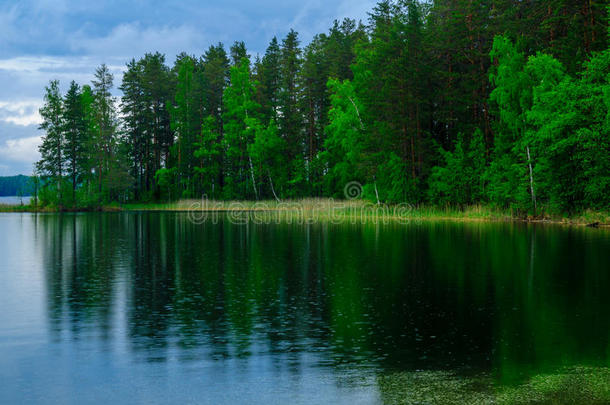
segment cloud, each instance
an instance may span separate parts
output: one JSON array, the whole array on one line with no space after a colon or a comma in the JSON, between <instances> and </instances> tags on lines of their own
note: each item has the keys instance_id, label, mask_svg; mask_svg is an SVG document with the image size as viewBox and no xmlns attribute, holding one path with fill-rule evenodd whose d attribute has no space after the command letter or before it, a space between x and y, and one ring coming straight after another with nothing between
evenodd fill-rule
<instances>
[{"instance_id":1,"label":"cloud","mask_svg":"<svg viewBox=\"0 0 610 405\"><path fill-rule=\"evenodd\" d=\"M112 59L122 59L126 61L133 57L141 56L146 53L158 51L170 55L174 55L182 51L193 51L197 49L201 51L205 42L205 37L201 31L187 25L175 26L150 27L146 28L137 23L122 24L115 27L106 35L98 37L91 37L82 32L74 36L70 41L70 47L74 52L91 55L106 56Z\"/></svg>"},{"instance_id":2,"label":"cloud","mask_svg":"<svg viewBox=\"0 0 610 405\"><path fill-rule=\"evenodd\" d=\"M38 147L41 138L42 132L37 129L37 125L21 126L12 122L0 120L0 176L22 174L31 174L33 171L33 165L39 158Z\"/></svg>"},{"instance_id":3,"label":"cloud","mask_svg":"<svg viewBox=\"0 0 610 405\"><path fill-rule=\"evenodd\" d=\"M43 56L23 56L0 60L0 69L9 72L13 71L25 73L36 73L40 72L48 74L56 73L63 75L69 75L83 71L91 68L99 58L94 58L85 56L77 57L61 57ZM120 66L112 66L116 69L120 69Z\"/></svg>"},{"instance_id":4,"label":"cloud","mask_svg":"<svg viewBox=\"0 0 610 405\"><path fill-rule=\"evenodd\" d=\"M9 139L0 145L0 165L3 166L2 175L31 174L33 170L33 166L36 161L40 159L40 155L38 151L38 147L42 141L40 136L15 139Z\"/></svg>"},{"instance_id":5,"label":"cloud","mask_svg":"<svg viewBox=\"0 0 610 405\"><path fill-rule=\"evenodd\" d=\"M6 122L21 126L37 125L41 123L41 118L38 111L41 106L41 100L31 100L29 101L0 101L0 121Z\"/></svg>"},{"instance_id":6,"label":"cloud","mask_svg":"<svg viewBox=\"0 0 610 405\"><path fill-rule=\"evenodd\" d=\"M101 57L79 56L60 57L46 56L24 56L6 59L0 59L0 103L5 102L12 104L21 103L20 99L37 100L39 106L41 105L45 86L47 86L50 80L59 80L61 92L66 92L70 82L74 80L81 85L91 83L96 68L103 63L106 63L115 76L115 87L120 84L124 67L122 59L107 60ZM0 121L2 116L0 112Z\"/></svg>"}]
</instances>

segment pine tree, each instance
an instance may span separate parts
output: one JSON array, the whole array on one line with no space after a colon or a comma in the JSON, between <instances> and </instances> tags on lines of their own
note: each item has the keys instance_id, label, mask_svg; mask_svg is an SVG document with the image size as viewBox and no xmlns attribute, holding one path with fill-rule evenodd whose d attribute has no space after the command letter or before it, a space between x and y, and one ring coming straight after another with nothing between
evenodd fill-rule
<instances>
[{"instance_id":1,"label":"pine tree","mask_svg":"<svg viewBox=\"0 0 610 405\"><path fill-rule=\"evenodd\" d=\"M176 84L175 100L173 106L168 106L171 118L172 128L177 138L174 151L174 158L178 179L182 189L182 196L187 197L192 197L195 193L194 171L195 163L194 147L198 136L201 131L200 116L198 112L198 104L197 100L199 95L196 90L195 63L193 59L189 57L184 57L178 63L178 72Z\"/></svg>"},{"instance_id":2,"label":"pine tree","mask_svg":"<svg viewBox=\"0 0 610 405\"><path fill-rule=\"evenodd\" d=\"M141 192L146 183L146 170L149 158L146 152L150 149L148 135L146 131L147 125L143 113L146 109L145 96L142 82L143 66L133 58L127 65L120 90L124 93L121 100L121 112L123 116L123 124L126 135L126 141L129 146L129 156L131 163L131 174L136 181L135 188L135 200L141 200Z\"/></svg>"},{"instance_id":3,"label":"pine tree","mask_svg":"<svg viewBox=\"0 0 610 405\"><path fill-rule=\"evenodd\" d=\"M142 66L141 84L144 97L144 107L142 111L142 118L145 125L145 134L147 141L145 153L146 159L146 192L155 191L154 175L170 158L170 150L174 143L174 136L171 126L169 113L167 106L172 100L174 91L169 69L165 64L165 56L157 52L153 54L147 54L139 62Z\"/></svg>"},{"instance_id":4,"label":"pine tree","mask_svg":"<svg viewBox=\"0 0 610 405\"><path fill-rule=\"evenodd\" d=\"M60 206L71 201L65 192L70 182L73 202L91 207L112 201L184 198L204 194L217 198L292 198L306 196L342 196L343 186L350 181L363 182L365 197L381 202L427 202L462 205L484 202L534 213L540 210L570 211L607 207L610 183L608 97L608 14L603 0L552 0L515 2L510 0L382 0L372 11L366 27L353 20L335 21L328 32L317 35L302 48L297 33L291 30L281 43L274 37L262 58L256 57L252 66L244 42L234 42L228 55L222 44L211 46L201 57L180 53L171 69L160 52L129 61L123 76L120 114L116 113L111 71L103 65L97 70L93 86L72 84L63 99L57 82L49 83L42 112L44 134L37 171L47 179L40 198Z\"/></svg>"},{"instance_id":5,"label":"pine tree","mask_svg":"<svg viewBox=\"0 0 610 405\"><path fill-rule=\"evenodd\" d=\"M81 104L83 115L86 142L84 146L85 151L84 170L84 180L86 184L86 196L87 201L84 201L85 205L89 205L94 200L91 188L95 180L95 173L97 150L96 137L99 132L97 128L97 118L95 97L92 89L90 85L83 85L81 91Z\"/></svg>"},{"instance_id":6,"label":"pine tree","mask_svg":"<svg viewBox=\"0 0 610 405\"><path fill-rule=\"evenodd\" d=\"M76 198L76 190L80 183L87 174L87 145L89 141L82 100L82 94L79 86L76 82L72 81L69 89L63 101L63 119L65 143L65 157L67 172L71 180L72 192L72 203L75 208L77 203Z\"/></svg>"},{"instance_id":7,"label":"pine tree","mask_svg":"<svg viewBox=\"0 0 610 405\"><path fill-rule=\"evenodd\" d=\"M231 46L230 50L232 66L236 66L240 65L242 60L245 58L250 60L250 56L247 53L247 49L245 43L242 41L235 41L233 45Z\"/></svg>"},{"instance_id":8,"label":"pine tree","mask_svg":"<svg viewBox=\"0 0 610 405\"><path fill-rule=\"evenodd\" d=\"M100 200L111 201L119 199L126 199L132 181L126 161L128 154L119 142L117 130L118 123L115 107L115 100L111 92L113 85L113 76L107 66L103 64L95 72L93 93L97 134L93 137L95 166L98 184L97 186Z\"/></svg>"},{"instance_id":9,"label":"pine tree","mask_svg":"<svg viewBox=\"0 0 610 405\"><path fill-rule=\"evenodd\" d=\"M224 90L229 80L229 60L222 44L218 44L209 48L203 56L201 61L202 67L203 101L203 110L204 116L211 116L216 127L212 131L219 134L218 143L222 145L224 135L223 114L224 110L223 99ZM224 168L225 164L223 155L221 153L218 157L218 165L222 167L218 175L218 179L213 184L217 184L219 189L223 188L225 183L224 178L225 173Z\"/></svg>"},{"instance_id":10,"label":"pine tree","mask_svg":"<svg viewBox=\"0 0 610 405\"><path fill-rule=\"evenodd\" d=\"M64 154L65 144L62 99L59 88L59 81L53 79L45 89L44 102L43 106L39 111L42 118L42 122L38 128L45 131L39 150L42 158L37 162L36 167L37 173L42 176L47 177L55 184L57 190L59 206L63 203L62 184L65 166L65 158Z\"/></svg>"},{"instance_id":11,"label":"pine tree","mask_svg":"<svg viewBox=\"0 0 610 405\"><path fill-rule=\"evenodd\" d=\"M293 186L292 195L298 195L306 180L306 170L304 156L304 145L302 125L302 117L299 108L300 87L298 78L301 70L301 51L297 32L291 30L282 42L281 51L281 85L279 95L279 112L278 125L282 139L286 142L289 165L291 173L291 182Z\"/></svg>"},{"instance_id":12,"label":"pine tree","mask_svg":"<svg viewBox=\"0 0 610 405\"><path fill-rule=\"evenodd\" d=\"M276 36L271 41L264 55L257 71L257 77L259 84L259 103L261 104L263 120L267 122L272 119L277 120L277 114L279 106L279 95L281 83L281 75L280 66L281 52Z\"/></svg>"}]
</instances>

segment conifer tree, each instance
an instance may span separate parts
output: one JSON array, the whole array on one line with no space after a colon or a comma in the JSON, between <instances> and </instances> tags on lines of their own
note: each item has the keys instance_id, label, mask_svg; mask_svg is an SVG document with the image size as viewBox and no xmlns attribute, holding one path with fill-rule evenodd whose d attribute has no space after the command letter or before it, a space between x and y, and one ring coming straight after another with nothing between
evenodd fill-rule
<instances>
[{"instance_id":1,"label":"conifer tree","mask_svg":"<svg viewBox=\"0 0 610 405\"><path fill-rule=\"evenodd\" d=\"M89 135L84 114L84 110L82 102L82 94L79 86L76 82L72 81L70 87L63 100L63 119L65 143L65 160L67 172L70 178L72 191L72 204L76 207L76 189L87 173L87 145L89 141L88 136Z\"/></svg>"},{"instance_id":2,"label":"conifer tree","mask_svg":"<svg viewBox=\"0 0 610 405\"><path fill-rule=\"evenodd\" d=\"M42 176L50 179L57 189L59 203L63 202L62 187L62 182L65 168L64 164L65 160L64 154L65 150L65 144L62 99L59 88L59 81L53 79L45 89L44 101L44 105L39 111L42 118L42 122L39 128L45 131L39 150L42 158L36 164L37 173Z\"/></svg>"}]
</instances>

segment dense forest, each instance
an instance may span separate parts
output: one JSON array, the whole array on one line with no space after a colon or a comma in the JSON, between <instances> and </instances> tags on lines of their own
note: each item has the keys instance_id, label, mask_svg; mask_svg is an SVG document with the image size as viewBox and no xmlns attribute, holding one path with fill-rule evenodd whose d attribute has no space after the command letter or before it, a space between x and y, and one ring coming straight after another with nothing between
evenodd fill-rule
<instances>
[{"instance_id":1,"label":"dense forest","mask_svg":"<svg viewBox=\"0 0 610 405\"><path fill-rule=\"evenodd\" d=\"M36 172L44 181L40 202L59 207L93 207L112 202L168 200L206 196L211 199L293 199L307 197L342 197L345 184L355 180L364 185L364 197L375 202L452 205L488 204L532 214L610 208L610 60L608 20L610 9L603 0L438 0L432 1L386 0L377 4L366 21L340 20L305 46L293 30L282 39L272 38L264 55L250 55L244 42L235 42L228 50L221 44L211 46L200 56L181 53L170 67L163 54L151 53L127 63L117 99L113 95L114 77L104 64L96 70L92 84L72 83L64 95L57 81L51 81L45 90L41 129L45 131Z\"/></svg>"},{"instance_id":2,"label":"dense forest","mask_svg":"<svg viewBox=\"0 0 610 405\"><path fill-rule=\"evenodd\" d=\"M19 175L17 176L10 176L0 177L0 196L29 196L33 192L34 184L32 178L27 176Z\"/></svg>"}]
</instances>

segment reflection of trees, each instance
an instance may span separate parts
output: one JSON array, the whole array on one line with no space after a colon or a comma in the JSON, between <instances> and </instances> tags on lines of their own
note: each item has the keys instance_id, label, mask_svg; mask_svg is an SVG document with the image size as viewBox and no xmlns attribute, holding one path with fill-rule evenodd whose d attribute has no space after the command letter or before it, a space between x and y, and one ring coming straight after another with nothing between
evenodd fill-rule
<instances>
[{"instance_id":1,"label":"reflection of trees","mask_svg":"<svg viewBox=\"0 0 610 405\"><path fill-rule=\"evenodd\" d=\"M102 338L107 338L111 325L112 286L114 274L113 264L118 240L107 235L106 229L114 227L113 217L92 217L69 215L39 215L36 220L39 239L42 243L43 254L46 277L49 311L52 332L58 336L63 327L68 327L76 340L80 337L82 329L97 328ZM63 321L69 324L64 326Z\"/></svg>"},{"instance_id":2,"label":"reflection of trees","mask_svg":"<svg viewBox=\"0 0 610 405\"><path fill-rule=\"evenodd\" d=\"M603 289L610 281L602 269L610 267L602 244L588 244L586 231L540 228L534 233L528 226L499 224L429 224L411 227L366 225L259 225L235 226L228 223L193 225L183 214L125 213L37 217L44 255L51 327L58 339L67 327L76 339L92 328L102 339L123 332L132 350L151 360L163 361L171 350L183 359L212 358L249 358L252 354L267 355L278 366L297 372L303 367L304 353L331 366L361 363L393 370L479 368L494 367L504 379L552 366L607 362L609 300ZM123 325L112 331L114 317L121 315ZM585 255L569 254L586 251Z\"/></svg>"},{"instance_id":3,"label":"reflection of trees","mask_svg":"<svg viewBox=\"0 0 610 405\"><path fill-rule=\"evenodd\" d=\"M610 363L605 355L610 339L610 298L605 291L610 282L610 259L603 243L591 243L590 238L598 235L585 229L532 226L523 224L486 224L454 225L447 224L434 227L429 231L430 242L436 245L433 268L437 281L455 287L455 295L481 308L490 323L479 333L488 333L492 339L491 346L485 352L490 358L497 374L503 381L518 381L541 372L551 372L559 367L579 365L606 366ZM475 307L461 303L460 308L471 309L469 316L476 314Z\"/></svg>"}]
</instances>

